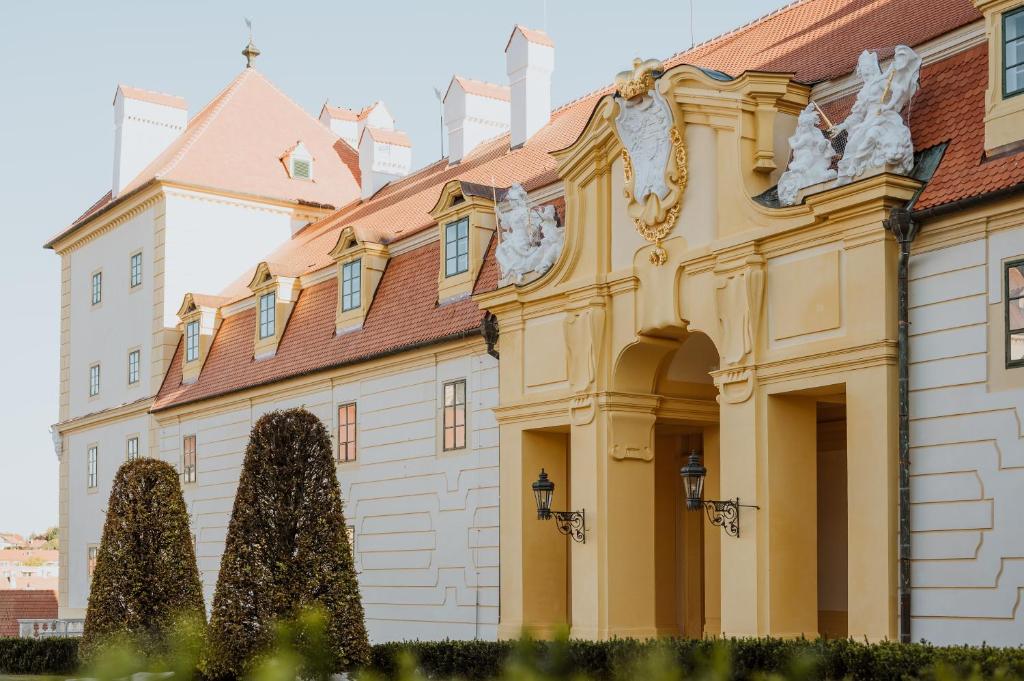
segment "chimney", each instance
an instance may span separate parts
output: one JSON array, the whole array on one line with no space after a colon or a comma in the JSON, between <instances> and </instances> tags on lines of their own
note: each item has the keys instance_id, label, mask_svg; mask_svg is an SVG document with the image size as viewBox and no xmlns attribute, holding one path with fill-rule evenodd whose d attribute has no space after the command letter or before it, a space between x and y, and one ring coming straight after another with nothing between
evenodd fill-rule
<instances>
[{"instance_id":1,"label":"chimney","mask_svg":"<svg viewBox=\"0 0 1024 681\"><path fill-rule=\"evenodd\" d=\"M114 110L115 138L112 195L116 198L128 184L184 131L188 122L187 105L183 98L167 94L118 85L113 102Z\"/></svg>"},{"instance_id":2,"label":"chimney","mask_svg":"<svg viewBox=\"0 0 1024 681\"><path fill-rule=\"evenodd\" d=\"M335 107L326 102L323 106L318 120L355 149L358 145L365 127L371 127L391 131L395 130L395 123L393 118L383 102L377 101L359 111L343 107Z\"/></svg>"},{"instance_id":3,"label":"chimney","mask_svg":"<svg viewBox=\"0 0 1024 681\"><path fill-rule=\"evenodd\" d=\"M547 34L542 31L528 29L517 25L514 29L505 48L507 72L511 89L511 147L516 148L522 145L549 122L551 109L551 77L554 67L554 43Z\"/></svg>"},{"instance_id":4,"label":"chimney","mask_svg":"<svg viewBox=\"0 0 1024 681\"><path fill-rule=\"evenodd\" d=\"M361 195L363 199L369 198L385 185L408 174L411 168L412 158L412 148L408 136L403 132L378 128L366 125L359 139L358 150L359 165L361 177Z\"/></svg>"},{"instance_id":5,"label":"chimney","mask_svg":"<svg viewBox=\"0 0 1024 681\"><path fill-rule=\"evenodd\" d=\"M450 163L458 163L482 142L505 132L509 129L509 88L454 75L443 100L444 121L448 131Z\"/></svg>"}]
</instances>

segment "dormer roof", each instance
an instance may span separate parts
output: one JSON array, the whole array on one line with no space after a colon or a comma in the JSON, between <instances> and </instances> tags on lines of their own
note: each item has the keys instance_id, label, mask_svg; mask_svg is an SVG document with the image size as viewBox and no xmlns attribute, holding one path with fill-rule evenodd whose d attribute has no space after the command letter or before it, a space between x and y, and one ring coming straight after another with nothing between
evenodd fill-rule
<instances>
[{"instance_id":1,"label":"dormer roof","mask_svg":"<svg viewBox=\"0 0 1024 681\"><path fill-rule=\"evenodd\" d=\"M195 293L185 293L183 301L177 313L178 318L184 317L198 309L206 308L209 309L217 309L231 301L226 297Z\"/></svg>"}]
</instances>

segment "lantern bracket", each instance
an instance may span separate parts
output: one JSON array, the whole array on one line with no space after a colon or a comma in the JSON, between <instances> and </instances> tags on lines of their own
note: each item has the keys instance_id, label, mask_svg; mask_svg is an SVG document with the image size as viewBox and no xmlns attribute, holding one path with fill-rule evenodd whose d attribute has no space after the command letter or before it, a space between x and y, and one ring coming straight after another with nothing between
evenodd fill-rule
<instances>
[{"instance_id":1,"label":"lantern bracket","mask_svg":"<svg viewBox=\"0 0 1024 681\"><path fill-rule=\"evenodd\" d=\"M712 525L722 527L728 536L739 537L739 518L740 508L744 507L758 509L757 505L742 505L738 497L736 499L724 500L703 500L703 504L709 521Z\"/></svg>"},{"instance_id":2,"label":"lantern bracket","mask_svg":"<svg viewBox=\"0 0 1024 681\"><path fill-rule=\"evenodd\" d=\"M585 544L585 510L578 511L550 511L553 517L557 528L559 532L567 536L574 541Z\"/></svg>"}]
</instances>

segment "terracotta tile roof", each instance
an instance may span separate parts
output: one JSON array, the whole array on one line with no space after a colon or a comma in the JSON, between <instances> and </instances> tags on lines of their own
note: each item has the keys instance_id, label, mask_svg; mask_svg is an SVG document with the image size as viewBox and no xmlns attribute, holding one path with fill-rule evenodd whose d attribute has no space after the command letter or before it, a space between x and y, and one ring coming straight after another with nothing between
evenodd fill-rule
<instances>
[{"instance_id":1,"label":"terracotta tile roof","mask_svg":"<svg viewBox=\"0 0 1024 681\"><path fill-rule=\"evenodd\" d=\"M530 29L521 25L516 25L511 33L505 48L507 50L512 37L516 32L520 32L526 39L529 42L547 46L554 47L554 42L547 33L541 30Z\"/></svg>"},{"instance_id":2,"label":"terracotta tile roof","mask_svg":"<svg viewBox=\"0 0 1024 681\"><path fill-rule=\"evenodd\" d=\"M458 83L463 90L467 93L503 101L510 101L510 87L455 75L452 80L453 83Z\"/></svg>"},{"instance_id":3,"label":"terracotta tile roof","mask_svg":"<svg viewBox=\"0 0 1024 681\"><path fill-rule=\"evenodd\" d=\"M382 103L378 100L367 106L362 109L356 116L356 120L363 120L367 118L371 112L379 106Z\"/></svg>"},{"instance_id":4,"label":"terracotta tile roof","mask_svg":"<svg viewBox=\"0 0 1024 681\"><path fill-rule=\"evenodd\" d=\"M412 144L407 134L401 131L389 130L369 126L365 126L365 132L371 136L375 141L396 146L410 147L411 149Z\"/></svg>"},{"instance_id":5,"label":"terracotta tile roof","mask_svg":"<svg viewBox=\"0 0 1024 681\"><path fill-rule=\"evenodd\" d=\"M324 103L321 113L326 112L330 118L344 120L354 121L358 120L358 113L350 109L342 107L337 107Z\"/></svg>"},{"instance_id":6,"label":"terracotta tile roof","mask_svg":"<svg viewBox=\"0 0 1024 681\"><path fill-rule=\"evenodd\" d=\"M473 333L479 328L482 313L475 302L468 298L437 306L437 281L439 265L439 245L434 242L393 258L389 261L362 329L339 336L334 335L337 294L337 277L312 286L300 293L274 357L255 361L253 357L256 319L256 310L251 308L226 318L219 328L198 381L187 385L181 385L181 345L180 341L153 407L154 411L168 407L357 361L451 337Z\"/></svg>"},{"instance_id":7,"label":"terracotta tile roof","mask_svg":"<svg viewBox=\"0 0 1024 681\"><path fill-rule=\"evenodd\" d=\"M16 589L14 590L0 590L0 637L15 637L19 635L18 619L52 619L58 616L56 592L49 590L30 590Z\"/></svg>"},{"instance_id":8,"label":"terracotta tile roof","mask_svg":"<svg viewBox=\"0 0 1024 681\"><path fill-rule=\"evenodd\" d=\"M180 109L187 110L187 103L185 99L179 96L127 86L123 84L119 84L118 89L125 98L144 101Z\"/></svg>"},{"instance_id":9,"label":"terracotta tile roof","mask_svg":"<svg viewBox=\"0 0 1024 681\"><path fill-rule=\"evenodd\" d=\"M22 563L28 560L35 560L45 562L54 563L58 561L59 557L59 551L47 549L15 549L0 549L0 563L7 562L12 562Z\"/></svg>"}]
</instances>

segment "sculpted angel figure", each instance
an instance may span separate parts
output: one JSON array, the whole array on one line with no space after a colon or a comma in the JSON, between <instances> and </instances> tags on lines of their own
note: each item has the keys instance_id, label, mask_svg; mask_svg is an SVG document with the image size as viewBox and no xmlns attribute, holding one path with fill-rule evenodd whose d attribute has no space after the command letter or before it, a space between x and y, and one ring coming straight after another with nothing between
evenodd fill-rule
<instances>
[{"instance_id":1,"label":"sculpted angel figure","mask_svg":"<svg viewBox=\"0 0 1024 681\"><path fill-rule=\"evenodd\" d=\"M917 90L921 59L911 48L901 45L896 47L893 62L884 73L880 72L876 54L865 51L858 61L857 72L864 83L848 118L831 130L834 135L846 129L849 134L844 154L838 165L838 185L849 183L871 168L889 166L895 173L908 174L913 166L913 145L910 131L900 115Z\"/></svg>"},{"instance_id":2,"label":"sculpted angel figure","mask_svg":"<svg viewBox=\"0 0 1024 681\"><path fill-rule=\"evenodd\" d=\"M564 244L564 228L558 224L554 206L548 204L536 212L539 217L539 223L541 234L541 240L532 259L532 269L540 274L547 272L556 262Z\"/></svg>"},{"instance_id":3,"label":"sculpted angel figure","mask_svg":"<svg viewBox=\"0 0 1024 681\"><path fill-rule=\"evenodd\" d=\"M837 173L830 168L833 152L831 144L818 127L819 115L813 103L807 106L799 115L796 131L788 140L793 156L788 168L779 179L777 190L780 204L786 206L793 205L796 201L799 190L812 185L834 179Z\"/></svg>"},{"instance_id":4,"label":"sculpted angel figure","mask_svg":"<svg viewBox=\"0 0 1024 681\"><path fill-rule=\"evenodd\" d=\"M529 209L527 202L527 194L519 184L511 186L506 196L508 207L498 212L501 240L494 253L501 272L500 285L511 283L521 284L526 274L533 272L543 274L554 264L561 252L564 241L564 228L558 225L554 206L545 206L540 209Z\"/></svg>"}]
</instances>

